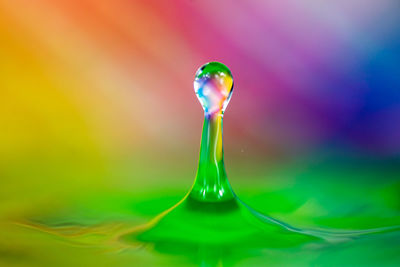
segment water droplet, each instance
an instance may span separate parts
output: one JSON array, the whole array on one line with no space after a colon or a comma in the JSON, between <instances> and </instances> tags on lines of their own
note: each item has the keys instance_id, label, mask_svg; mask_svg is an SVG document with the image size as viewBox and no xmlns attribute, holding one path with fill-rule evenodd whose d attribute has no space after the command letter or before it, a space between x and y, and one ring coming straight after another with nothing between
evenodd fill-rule
<instances>
[{"instance_id":1,"label":"water droplet","mask_svg":"<svg viewBox=\"0 0 400 267\"><path fill-rule=\"evenodd\" d=\"M194 84L194 88L197 96L206 114L211 114L220 112L224 112L228 104L232 94L233 90L233 78L231 73L228 67L221 63L217 62L209 62L200 67L196 73Z\"/></svg>"}]
</instances>

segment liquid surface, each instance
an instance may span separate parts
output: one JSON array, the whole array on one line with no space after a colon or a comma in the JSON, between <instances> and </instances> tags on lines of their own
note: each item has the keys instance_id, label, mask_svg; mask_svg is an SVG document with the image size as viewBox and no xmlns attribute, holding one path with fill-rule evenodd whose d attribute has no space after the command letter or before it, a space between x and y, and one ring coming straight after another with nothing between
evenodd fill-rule
<instances>
[{"instance_id":1,"label":"liquid surface","mask_svg":"<svg viewBox=\"0 0 400 267\"><path fill-rule=\"evenodd\" d=\"M198 168L194 184L189 192L183 199L179 200L179 194L161 193L149 197L135 198L119 193L113 196L109 192L102 195L97 193L76 201L75 210L66 208L44 214L40 212L3 223L3 240L17 237L22 246L14 247L6 242L0 245L0 253L7 264L53 265L61 260L68 266L75 265L72 258L64 259L67 255L79 255L79 264L85 265L95 260L97 265L125 266L129 264L148 266L257 266L274 265L278 266L303 265L395 265L400 259L399 207L396 203L400 186L397 181L388 179L386 184L370 188L337 180L337 176L344 177L346 172L337 173L330 178L327 170L309 175L290 188L280 174L274 186L269 185L248 187L246 201L239 199L232 189L225 170L222 131L222 118L233 91L233 78L228 68L220 63L212 62L203 66L197 71L194 84L196 94L205 112ZM28 254L23 247L36 249L36 253ZM310 195L310 184L319 189ZM145 218L160 213L147 223ZM47 253L61 249L64 253ZM362 196L369 196L369 202ZM261 167L260 173L267 171ZM386 202L381 198L386 195ZM343 195L349 194L344 200ZM346 204L340 203L341 198Z\"/></svg>"},{"instance_id":2,"label":"liquid surface","mask_svg":"<svg viewBox=\"0 0 400 267\"><path fill-rule=\"evenodd\" d=\"M148 181L141 182L142 195L105 188L98 188L80 195L64 197L60 204L48 205L38 205L28 211L15 212L11 219L2 218L0 236L0 262L5 266L89 266L95 262L97 266L203 266L291 266L396 266L400 259L400 231L387 229L400 224L400 208L398 204L398 194L400 185L396 178L398 173L397 168L375 163L363 169L356 169L336 162L314 165L306 173L302 164L287 164L273 168L255 164L248 164L252 171L251 184L234 178L232 183L243 200L257 210L303 229L314 229L335 232L381 229L377 232L353 236L343 236L339 239L306 240L290 246L271 247L268 243L255 244L253 248L247 249L245 243L234 243L224 246L211 244L200 247L183 245L177 241L173 247L167 243L155 245L147 242L134 242L117 238L150 221L156 216L176 204L188 188L184 178L174 174L179 165L172 163L160 163L158 174L170 178L167 182L159 182L156 186ZM241 170L239 163L228 168L229 173L240 174ZM127 171L131 174L128 164L116 166L114 171ZM388 175L379 181L371 178L383 172ZM271 237L284 240L281 233L277 232ZM182 173L191 173L189 165L182 168ZM144 167L136 166L133 170L141 172ZM326 179L319 179L323 174ZM297 183L292 183L295 176ZM360 179L353 179L359 175ZM299 176L299 172L305 173Z\"/></svg>"}]
</instances>

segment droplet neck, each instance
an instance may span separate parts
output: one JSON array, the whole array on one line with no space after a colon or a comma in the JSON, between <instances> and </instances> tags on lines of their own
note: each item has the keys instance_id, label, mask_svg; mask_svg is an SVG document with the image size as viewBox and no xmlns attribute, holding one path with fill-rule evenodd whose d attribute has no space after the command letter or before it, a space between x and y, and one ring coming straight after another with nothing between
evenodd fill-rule
<instances>
[{"instance_id":1,"label":"droplet neck","mask_svg":"<svg viewBox=\"0 0 400 267\"><path fill-rule=\"evenodd\" d=\"M230 200L234 198L234 194L228 181L224 165L223 136L223 126L222 128L223 115L222 111L211 113L205 113L201 142L198 168L195 181L189 196L199 201L210 202L218 202Z\"/></svg>"}]
</instances>

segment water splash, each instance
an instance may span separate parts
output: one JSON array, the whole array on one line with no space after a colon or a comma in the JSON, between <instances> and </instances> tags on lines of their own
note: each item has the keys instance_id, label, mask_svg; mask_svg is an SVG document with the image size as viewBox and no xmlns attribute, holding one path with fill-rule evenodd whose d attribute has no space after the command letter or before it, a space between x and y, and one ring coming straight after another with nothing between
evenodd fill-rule
<instances>
[{"instance_id":1,"label":"water splash","mask_svg":"<svg viewBox=\"0 0 400 267\"><path fill-rule=\"evenodd\" d=\"M224 164L223 137L223 114L233 93L233 80L231 72L223 63L211 62L200 67L195 76L194 87L196 94L204 110L204 122L201 140L199 162L195 181L189 193L177 204L154 219L148 224L133 230L122 237L123 240L138 240L142 242L150 242L154 244L174 244L178 243L202 245L214 245L227 246L244 244L248 247L256 246L267 247L285 247L303 243L313 240L318 240L318 237L259 213L245 204L236 196L229 183Z\"/></svg>"},{"instance_id":2,"label":"water splash","mask_svg":"<svg viewBox=\"0 0 400 267\"><path fill-rule=\"evenodd\" d=\"M233 80L230 70L224 65L217 62L211 62L200 67L196 74L194 82L194 86L196 94L204 110L204 123L200 150L199 163L195 182L190 192L189 197L199 201L210 202L229 201L234 199L234 194L228 181L224 165L223 142L223 131L222 124L223 114L228 104L233 92Z\"/></svg>"}]
</instances>

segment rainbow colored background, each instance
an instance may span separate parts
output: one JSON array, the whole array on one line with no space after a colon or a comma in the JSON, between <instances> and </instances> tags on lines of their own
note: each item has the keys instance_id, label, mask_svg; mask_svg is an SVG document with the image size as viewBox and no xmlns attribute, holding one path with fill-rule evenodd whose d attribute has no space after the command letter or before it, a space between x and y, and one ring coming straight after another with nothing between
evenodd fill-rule
<instances>
[{"instance_id":1,"label":"rainbow colored background","mask_svg":"<svg viewBox=\"0 0 400 267\"><path fill-rule=\"evenodd\" d=\"M278 190L314 182L312 187L301 186L306 196L312 196L318 205L307 207L305 214L318 214L318 210L341 209L317 200L322 180L341 181L330 193L339 197L344 188L366 188L357 199L369 196L373 186L400 189L400 2L395 0L279 1L244 1L178 0L172 1L24 0L0 1L0 218L24 218L74 205L80 208L80 200L92 195L104 195L106 200L117 194L137 198L141 196L183 196L192 183L196 171L203 112L196 98L193 87L194 74L198 67L209 61L218 61L227 65L233 73L235 88L224 118L225 155L228 175L235 190L251 202L253 185ZM370 204L381 200L399 212L396 194L373 195ZM101 211L123 206L122 201L110 206L97 204ZM97 221L105 218L95 213L85 213L85 218ZM354 200L348 191L349 201L338 202L344 207ZM155 209L143 212L149 216L160 211ZM163 208L175 202L163 201ZM389 218L398 217L399 213L392 213Z\"/></svg>"}]
</instances>

